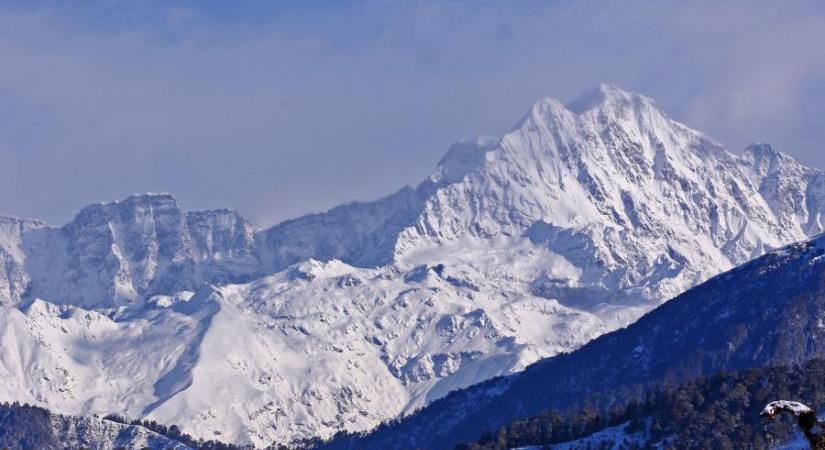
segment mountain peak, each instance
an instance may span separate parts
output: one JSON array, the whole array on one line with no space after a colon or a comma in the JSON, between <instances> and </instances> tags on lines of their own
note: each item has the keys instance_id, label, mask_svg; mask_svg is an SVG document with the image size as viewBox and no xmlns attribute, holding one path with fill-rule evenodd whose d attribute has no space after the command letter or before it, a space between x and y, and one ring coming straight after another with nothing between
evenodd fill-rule
<instances>
[{"instance_id":1,"label":"mountain peak","mask_svg":"<svg viewBox=\"0 0 825 450\"><path fill-rule=\"evenodd\" d=\"M609 109L622 109L634 105L646 105L655 106L655 102L651 99L642 95L624 90L614 85L602 83L595 88L584 92L571 102L564 106L570 111L580 115L597 108L602 110Z\"/></svg>"},{"instance_id":2,"label":"mountain peak","mask_svg":"<svg viewBox=\"0 0 825 450\"><path fill-rule=\"evenodd\" d=\"M468 172L482 163L486 152L494 148L499 142L498 138L486 136L479 136L474 138L461 140L453 144L438 163L438 170L434 177L450 183L458 181Z\"/></svg>"},{"instance_id":3,"label":"mountain peak","mask_svg":"<svg viewBox=\"0 0 825 450\"><path fill-rule=\"evenodd\" d=\"M808 169L804 168L790 156L780 151L765 143L756 143L750 145L745 149L739 159L756 174L760 176L765 176L780 171L789 171L801 173Z\"/></svg>"},{"instance_id":4,"label":"mountain peak","mask_svg":"<svg viewBox=\"0 0 825 450\"><path fill-rule=\"evenodd\" d=\"M774 159L778 158L783 159L790 159L790 157L784 153L773 148L770 144L764 143L753 143L746 148L743 152L743 156L749 159L755 160Z\"/></svg>"},{"instance_id":5,"label":"mountain peak","mask_svg":"<svg viewBox=\"0 0 825 450\"><path fill-rule=\"evenodd\" d=\"M176 200L171 194L163 193L146 193L133 195L121 200L92 204L80 210L72 222L73 224L93 222L110 220L110 218L122 214L131 215L126 211L147 210L164 214L170 212L180 216L181 210Z\"/></svg>"},{"instance_id":6,"label":"mountain peak","mask_svg":"<svg viewBox=\"0 0 825 450\"><path fill-rule=\"evenodd\" d=\"M147 192L149 193L134 194L119 201L112 202L112 204L178 204L176 199L171 193L159 193Z\"/></svg>"},{"instance_id":7,"label":"mountain peak","mask_svg":"<svg viewBox=\"0 0 825 450\"><path fill-rule=\"evenodd\" d=\"M658 107L654 100L640 94L626 91L614 85L602 83L596 87L584 92L571 102L565 104L552 97L542 98L535 102L528 113L513 129L516 130L532 124L553 123L566 123L570 126L580 118L587 116L591 119L603 115L622 121L631 120L641 120L645 122L652 120L662 119L669 121L667 114Z\"/></svg>"}]
</instances>

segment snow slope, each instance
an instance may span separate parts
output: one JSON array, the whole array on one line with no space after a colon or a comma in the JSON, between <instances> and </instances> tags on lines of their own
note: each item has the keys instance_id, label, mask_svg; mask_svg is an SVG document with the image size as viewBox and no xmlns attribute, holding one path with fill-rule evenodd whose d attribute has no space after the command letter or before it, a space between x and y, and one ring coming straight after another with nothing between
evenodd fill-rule
<instances>
[{"instance_id":1,"label":"snow slope","mask_svg":"<svg viewBox=\"0 0 825 450\"><path fill-rule=\"evenodd\" d=\"M651 99L604 84L568 105L549 99L539 100L513 130L500 138L478 138L453 145L428 180L373 202L356 202L259 230L232 210L185 212L169 194L148 194L85 208L67 225L58 227L12 218L0 218L0 334L0 373L10 381L0 387L0 399L30 401L67 412L117 413L180 424L187 433L206 438L258 444L332 434L338 430L365 430L461 388L498 375L516 372L538 359L577 348L594 337L631 322L645 312L715 274L779 246L823 231L824 172L804 167L766 145L754 145L738 156L665 115Z\"/></svg>"},{"instance_id":2,"label":"snow slope","mask_svg":"<svg viewBox=\"0 0 825 450\"><path fill-rule=\"evenodd\" d=\"M610 407L639 397L644 390L665 384L675 384L724 371L736 371L749 368L776 366L792 367L825 356L825 348L820 344L825 337L825 277L825 233L810 240L783 247L700 284L652 311L628 327L599 337L571 353L544 359L516 374L486 381L450 394L407 417L365 436L338 439L321 448L329 450L405 449L409 448L448 449L461 442L472 442L485 430L496 430L507 424L551 410L563 413Z\"/></svg>"},{"instance_id":3,"label":"snow slope","mask_svg":"<svg viewBox=\"0 0 825 450\"><path fill-rule=\"evenodd\" d=\"M566 442L546 446L556 450L588 450L593 449L616 450L624 450L636 448L643 448L649 442L649 436L644 431L632 432L627 431L628 423L624 423L613 427L609 427L582 438ZM533 446L517 448L511 450L542 450L542 446Z\"/></svg>"},{"instance_id":4,"label":"snow slope","mask_svg":"<svg viewBox=\"0 0 825 450\"><path fill-rule=\"evenodd\" d=\"M791 439L778 446L774 447L774 450L810 450L810 444L805 437L800 431Z\"/></svg>"}]
</instances>

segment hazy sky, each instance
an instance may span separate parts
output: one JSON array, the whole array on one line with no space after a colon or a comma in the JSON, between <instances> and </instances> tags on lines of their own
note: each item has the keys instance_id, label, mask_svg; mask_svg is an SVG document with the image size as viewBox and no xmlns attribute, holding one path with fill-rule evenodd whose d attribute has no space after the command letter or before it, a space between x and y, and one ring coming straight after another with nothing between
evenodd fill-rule
<instances>
[{"instance_id":1,"label":"hazy sky","mask_svg":"<svg viewBox=\"0 0 825 450\"><path fill-rule=\"evenodd\" d=\"M264 225L350 200L375 198L425 178L452 141L479 134L500 135L516 123L534 101L546 95L567 101L603 81L651 96L674 117L710 135L737 152L753 141L768 142L808 164L825 168L825 1L808 1L482 1L244 2L176 1L10 2L0 1L0 212L63 224L83 205L148 191L174 193L186 209L233 207Z\"/></svg>"}]
</instances>

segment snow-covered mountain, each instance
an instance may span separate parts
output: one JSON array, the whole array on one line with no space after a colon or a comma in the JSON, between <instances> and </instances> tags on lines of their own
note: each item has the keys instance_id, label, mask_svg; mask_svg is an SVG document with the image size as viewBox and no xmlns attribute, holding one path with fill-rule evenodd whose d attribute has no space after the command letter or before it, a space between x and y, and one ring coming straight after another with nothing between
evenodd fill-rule
<instances>
[{"instance_id":1,"label":"snow-covered mountain","mask_svg":"<svg viewBox=\"0 0 825 450\"><path fill-rule=\"evenodd\" d=\"M521 370L537 359L577 348L594 337L614 329L711 276L779 246L823 231L825 176L760 143L735 156L701 134L673 121L649 99L605 84L566 106L550 98L538 101L512 131L500 138L478 138L453 145L427 180L376 201L352 203L259 230L233 211L184 212L171 195L148 194L85 208L69 224L56 228L37 221L0 217L0 334L0 374L10 381L0 387L0 399L35 402L66 412L117 413L180 424L185 431L203 438L260 444L331 434L340 429L364 430L484 379Z\"/></svg>"},{"instance_id":2,"label":"snow-covered mountain","mask_svg":"<svg viewBox=\"0 0 825 450\"><path fill-rule=\"evenodd\" d=\"M673 387L702 376L751 368L784 367L773 371L793 374L811 385L786 377L783 382L767 381L769 369L756 376L743 374L739 383L704 381L714 389L738 393L732 395L739 407L751 407L752 416L741 421L758 421L762 405L788 385L795 398L813 398L810 391L821 382L821 361L809 367L806 362L825 357L825 242L824 234L774 251L700 284L654 310L626 328L601 336L573 352L544 359L519 373L494 379L454 392L396 423L385 426L370 435L340 439L320 448L325 450L452 449L458 443L475 441L483 431L494 431L505 425L549 411L572 413L588 410L605 412L639 398L645 391L664 384ZM655 393L649 398L668 405L699 410L722 401L707 390L680 403L673 397L657 400ZM698 428L707 427L707 438L741 419L694 418ZM692 442L676 442L676 448L709 448ZM749 391L759 391L759 397L740 390ZM660 426L675 426L664 420Z\"/></svg>"},{"instance_id":3,"label":"snow-covered mountain","mask_svg":"<svg viewBox=\"0 0 825 450\"><path fill-rule=\"evenodd\" d=\"M148 296L195 289L204 283L226 283L247 281L260 276L260 269L254 244L253 226L236 212L225 210L185 213L170 195L139 195L114 203L92 205L79 212L71 223L59 228L51 228L37 222L3 218L0 225L5 232L0 240L0 254L7 262L7 275L0 283L8 294L3 299L5 304L17 304L32 298L48 299L55 303L93 308L139 307Z\"/></svg>"}]
</instances>

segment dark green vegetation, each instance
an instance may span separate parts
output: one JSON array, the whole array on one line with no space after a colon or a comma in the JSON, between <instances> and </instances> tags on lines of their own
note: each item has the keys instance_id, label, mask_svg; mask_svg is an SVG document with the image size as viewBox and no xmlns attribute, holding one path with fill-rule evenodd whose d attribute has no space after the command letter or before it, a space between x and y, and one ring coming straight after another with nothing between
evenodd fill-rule
<instances>
[{"instance_id":1,"label":"dark green vegetation","mask_svg":"<svg viewBox=\"0 0 825 450\"><path fill-rule=\"evenodd\" d=\"M760 417L760 411L769 402L778 398L799 400L812 405L825 405L825 360L811 360L800 367L777 367L753 369L731 373L722 372L710 377L704 377L672 387L660 387L644 400L607 412L584 409L575 413L562 415L556 412L547 412L529 419L516 421L493 432L485 432L476 443L456 445L456 450L506 450L511 448L559 443L588 436L602 429L629 422L628 432L640 431L647 435L643 445L627 445L628 449L652 449L657 443L671 449L766 449L788 440L798 429L794 417L786 416L770 421Z\"/></svg>"}]
</instances>

